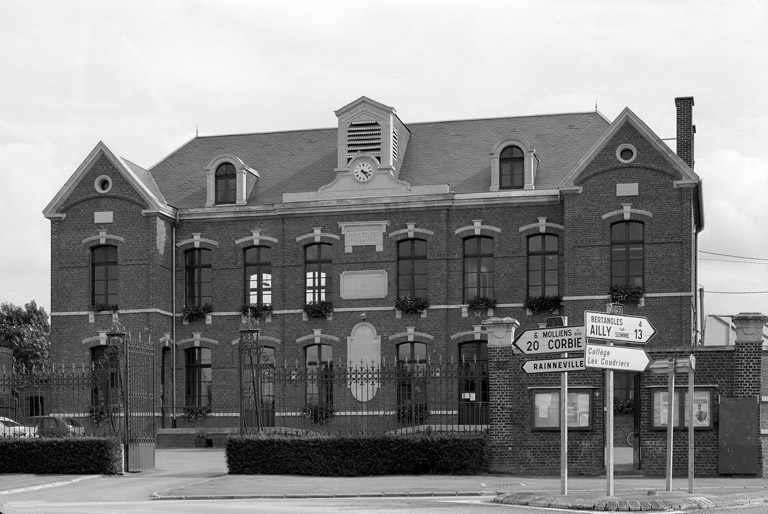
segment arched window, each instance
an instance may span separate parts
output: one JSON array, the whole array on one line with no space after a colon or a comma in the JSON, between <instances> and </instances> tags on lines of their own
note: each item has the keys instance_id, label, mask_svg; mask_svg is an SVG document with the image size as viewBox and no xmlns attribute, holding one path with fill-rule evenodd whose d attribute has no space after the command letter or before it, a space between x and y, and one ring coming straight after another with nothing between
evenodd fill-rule
<instances>
[{"instance_id":1,"label":"arched window","mask_svg":"<svg viewBox=\"0 0 768 514\"><path fill-rule=\"evenodd\" d=\"M271 248L263 246L257 246L245 249L244 254L245 288L245 304L272 304L272 284L271 261Z\"/></svg>"},{"instance_id":2,"label":"arched window","mask_svg":"<svg viewBox=\"0 0 768 514\"><path fill-rule=\"evenodd\" d=\"M540 234L528 237L528 297L555 296L559 294L559 271L558 236L549 234Z\"/></svg>"},{"instance_id":3,"label":"arched window","mask_svg":"<svg viewBox=\"0 0 768 514\"><path fill-rule=\"evenodd\" d=\"M212 401L212 391L211 387L212 381L211 354L211 349L200 347L185 349L185 372L186 378L185 409L204 409L209 412Z\"/></svg>"},{"instance_id":4,"label":"arched window","mask_svg":"<svg viewBox=\"0 0 768 514\"><path fill-rule=\"evenodd\" d=\"M474 341L460 344L459 349L460 356L459 361L460 367L459 382L459 424L473 424L488 425L489 395L488 360L487 341Z\"/></svg>"},{"instance_id":5,"label":"arched window","mask_svg":"<svg viewBox=\"0 0 768 514\"><path fill-rule=\"evenodd\" d=\"M427 420L429 413L429 408L427 398L427 347L425 343L415 342L410 342L397 345L397 419L400 423L411 424L421 424Z\"/></svg>"},{"instance_id":6,"label":"arched window","mask_svg":"<svg viewBox=\"0 0 768 514\"><path fill-rule=\"evenodd\" d=\"M330 299L331 282L330 280L333 266L332 261L332 245L324 243L320 243L305 246L305 299L306 303L313 302L325 301Z\"/></svg>"},{"instance_id":7,"label":"arched window","mask_svg":"<svg viewBox=\"0 0 768 514\"><path fill-rule=\"evenodd\" d=\"M92 281L92 305L109 305L116 306L118 303L119 282L118 277L118 247L109 245L94 247L91 251Z\"/></svg>"},{"instance_id":8,"label":"arched window","mask_svg":"<svg viewBox=\"0 0 768 514\"><path fill-rule=\"evenodd\" d=\"M464 279L464 302L466 303L477 297L494 298L494 242L492 238L483 236L465 238L463 252L464 269L463 273Z\"/></svg>"},{"instance_id":9,"label":"arched window","mask_svg":"<svg viewBox=\"0 0 768 514\"><path fill-rule=\"evenodd\" d=\"M275 427L275 401L274 384L275 348L264 346L243 353L242 388L245 405L245 411L244 415L246 428L250 428L259 426L266 427ZM260 409L261 419L257 419L256 404L257 388L260 395Z\"/></svg>"},{"instance_id":10,"label":"arched window","mask_svg":"<svg viewBox=\"0 0 768 514\"><path fill-rule=\"evenodd\" d=\"M206 249L195 249L189 250L185 253L185 295L186 307L200 307L206 304L212 304L212 268L211 251Z\"/></svg>"},{"instance_id":11,"label":"arched window","mask_svg":"<svg viewBox=\"0 0 768 514\"><path fill-rule=\"evenodd\" d=\"M524 189L524 155L522 150L516 146L509 146L502 151L499 158L499 189Z\"/></svg>"},{"instance_id":12,"label":"arched window","mask_svg":"<svg viewBox=\"0 0 768 514\"><path fill-rule=\"evenodd\" d=\"M617 285L635 287L644 287L644 227L643 223L634 221L628 221L611 224L611 286Z\"/></svg>"},{"instance_id":13,"label":"arched window","mask_svg":"<svg viewBox=\"0 0 768 514\"><path fill-rule=\"evenodd\" d=\"M333 382L332 361L333 357L331 345L316 344L305 347L305 358L307 372L306 395L306 405L312 413L312 416L324 416L323 412L328 412L333 403Z\"/></svg>"},{"instance_id":14,"label":"arched window","mask_svg":"<svg viewBox=\"0 0 768 514\"><path fill-rule=\"evenodd\" d=\"M227 162L218 166L215 173L215 195L217 204L235 204L237 192L236 173L234 165Z\"/></svg>"},{"instance_id":15,"label":"arched window","mask_svg":"<svg viewBox=\"0 0 768 514\"><path fill-rule=\"evenodd\" d=\"M409 239L398 242L398 296L405 296L427 298L427 257L426 252L427 246L426 241L417 239Z\"/></svg>"},{"instance_id":16,"label":"arched window","mask_svg":"<svg viewBox=\"0 0 768 514\"><path fill-rule=\"evenodd\" d=\"M93 375L92 388L91 407L95 409L97 413L107 413L113 406L119 402L121 385L120 377L119 354L115 349L107 345L100 345L90 348L92 371Z\"/></svg>"}]
</instances>

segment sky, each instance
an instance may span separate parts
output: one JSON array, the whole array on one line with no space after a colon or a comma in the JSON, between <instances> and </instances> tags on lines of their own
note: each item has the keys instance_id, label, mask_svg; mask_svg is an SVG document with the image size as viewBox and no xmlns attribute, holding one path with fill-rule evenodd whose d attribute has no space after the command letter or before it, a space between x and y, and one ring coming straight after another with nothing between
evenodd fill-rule
<instances>
[{"instance_id":1,"label":"sky","mask_svg":"<svg viewBox=\"0 0 768 514\"><path fill-rule=\"evenodd\" d=\"M768 311L768 0L635 0L437 1L433 0L343 1L156 1L3 1L0 5L0 247L0 301L22 305L33 300L50 312L50 223L41 212L99 141L103 141L114 153L148 169L195 136L336 127L334 111L363 95L395 108L404 123L591 111L596 108L611 121L627 106L662 139L675 138L675 97L694 96L695 172L702 178L705 226L699 237L699 287L704 289L704 313L726 315Z\"/></svg>"}]
</instances>

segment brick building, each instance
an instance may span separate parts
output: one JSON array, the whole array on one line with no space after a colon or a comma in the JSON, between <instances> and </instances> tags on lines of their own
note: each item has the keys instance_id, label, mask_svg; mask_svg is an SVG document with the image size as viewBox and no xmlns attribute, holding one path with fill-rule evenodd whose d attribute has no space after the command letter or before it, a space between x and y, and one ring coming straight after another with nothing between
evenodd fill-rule
<instances>
[{"instance_id":1,"label":"brick building","mask_svg":"<svg viewBox=\"0 0 768 514\"><path fill-rule=\"evenodd\" d=\"M406 124L392 107L362 97L336 111L337 128L194 138L148 170L116 155L99 142L43 212L51 221L53 355L57 362L90 362L101 356L112 309L129 330L148 334L156 343L163 427L179 414L200 409L211 414L206 423L236 427L238 330L248 305L261 317L261 338L270 362L295 362L315 370L332 361L373 363L488 358L487 337L480 321L490 316L516 318L523 329L539 326L554 314L568 317L571 326L582 324L584 310L603 310L614 294L626 304L626 313L650 318L658 332L647 349L657 351L696 346L696 239L703 226L700 178L693 172L693 98L677 98L677 155L628 107L613 122L596 112ZM546 411L538 419L529 391L558 384L557 375L518 376L522 431L549 427ZM601 397L590 392L579 401L592 428L585 448L600 447ZM457 402L487 403L488 379L480 379L470 394L458 390ZM599 391L601 373L589 372L569 378L587 391ZM617 396L634 397L638 378L617 373ZM323 404L322 388L306 387L304 402ZM313 312L331 306L332 312L313 318Z\"/></svg>"}]
</instances>

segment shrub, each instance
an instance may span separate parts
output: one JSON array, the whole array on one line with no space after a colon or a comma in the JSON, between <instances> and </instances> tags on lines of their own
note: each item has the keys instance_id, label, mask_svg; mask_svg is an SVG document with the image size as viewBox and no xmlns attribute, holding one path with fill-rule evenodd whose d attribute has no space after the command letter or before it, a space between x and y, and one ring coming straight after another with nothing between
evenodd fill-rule
<instances>
[{"instance_id":1,"label":"shrub","mask_svg":"<svg viewBox=\"0 0 768 514\"><path fill-rule=\"evenodd\" d=\"M303 409L304 417L310 420L314 424L324 424L328 422L334 414L334 409L332 404L316 405L318 404L308 404Z\"/></svg>"},{"instance_id":2,"label":"shrub","mask_svg":"<svg viewBox=\"0 0 768 514\"><path fill-rule=\"evenodd\" d=\"M328 301L320 301L316 302L309 302L305 304L304 310L309 318L327 318L333 311L333 307L332 302Z\"/></svg>"},{"instance_id":3,"label":"shrub","mask_svg":"<svg viewBox=\"0 0 768 514\"><path fill-rule=\"evenodd\" d=\"M123 472L123 458L120 441L114 438L91 437L75 438L0 438L0 473L51 474L116 474Z\"/></svg>"},{"instance_id":4,"label":"shrub","mask_svg":"<svg viewBox=\"0 0 768 514\"><path fill-rule=\"evenodd\" d=\"M395 303L395 308L404 313L419 314L430 307L428 300L418 297L403 296L405 297L397 296Z\"/></svg>"},{"instance_id":5,"label":"shrub","mask_svg":"<svg viewBox=\"0 0 768 514\"><path fill-rule=\"evenodd\" d=\"M626 302L633 303L637 303L644 294L644 289L638 286L620 285L613 285L611 288L611 301L615 303L622 303Z\"/></svg>"},{"instance_id":6,"label":"shrub","mask_svg":"<svg viewBox=\"0 0 768 514\"><path fill-rule=\"evenodd\" d=\"M201 306L195 306L185 307L183 311L183 318L188 322L199 321L205 319L207 314L213 313L213 307L209 304L205 304Z\"/></svg>"},{"instance_id":7,"label":"shrub","mask_svg":"<svg viewBox=\"0 0 768 514\"><path fill-rule=\"evenodd\" d=\"M100 303L92 305L92 311L95 313L107 311L114 312L118 311L118 304L108 304Z\"/></svg>"},{"instance_id":8,"label":"shrub","mask_svg":"<svg viewBox=\"0 0 768 514\"><path fill-rule=\"evenodd\" d=\"M469 302L468 307L473 310L483 310L492 308L496 308L497 300L493 299L483 296L477 296Z\"/></svg>"},{"instance_id":9,"label":"shrub","mask_svg":"<svg viewBox=\"0 0 768 514\"><path fill-rule=\"evenodd\" d=\"M397 436L382 435L374 436L316 436L297 438L271 435L241 436L230 437L226 444L226 456L230 474L283 474L319 476L365 476L395 474L479 474L487 471L486 436L479 434L466 435L422 433L413 435Z\"/></svg>"},{"instance_id":10,"label":"shrub","mask_svg":"<svg viewBox=\"0 0 768 514\"><path fill-rule=\"evenodd\" d=\"M546 312L551 312L561 307L562 303L562 298L558 295L552 295L548 296L536 296L527 298L524 303L524 307L535 313Z\"/></svg>"},{"instance_id":11,"label":"shrub","mask_svg":"<svg viewBox=\"0 0 768 514\"><path fill-rule=\"evenodd\" d=\"M273 308L271 304L266 304L258 303L256 304L244 304L241 308L241 314L248 317L249 313L251 317L256 319L273 314Z\"/></svg>"}]
</instances>

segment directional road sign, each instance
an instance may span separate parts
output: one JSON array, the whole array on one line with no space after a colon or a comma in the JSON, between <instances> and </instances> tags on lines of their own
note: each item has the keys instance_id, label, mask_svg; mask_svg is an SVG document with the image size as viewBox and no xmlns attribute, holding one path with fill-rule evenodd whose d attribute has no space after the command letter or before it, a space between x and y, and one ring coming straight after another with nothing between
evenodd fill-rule
<instances>
[{"instance_id":1,"label":"directional road sign","mask_svg":"<svg viewBox=\"0 0 768 514\"><path fill-rule=\"evenodd\" d=\"M633 348L587 344L585 351L585 364L587 368L598 368L619 371L632 371L641 372L645 370L651 361L649 355L641 348Z\"/></svg>"},{"instance_id":2,"label":"directional road sign","mask_svg":"<svg viewBox=\"0 0 768 514\"><path fill-rule=\"evenodd\" d=\"M523 371L528 374L543 373L559 372L578 371L586 369L584 361L584 357L578 357L576 358L546 359L536 360L527 360L522 366Z\"/></svg>"},{"instance_id":3,"label":"directional road sign","mask_svg":"<svg viewBox=\"0 0 768 514\"><path fill-rule=\"evenodd\" d=\"M647 318L638 316L617 315L601 312L585 311L584 318L587 339L596 339L630 343L645 344L655 335L656 331Z\"/></svg>"},{"instance_id":4,"label":"directional road sign","mask_svg":"<svg viewBox=\"0 0 768 514\"><path fill-rule=\"evenodd\" d=\"M586 340L584 336L584 326L573 326L571 327L555 327L525 330L515 339L514 344L526 355L559 353L568 352L576 352L583 351Z\"/></svg>"}]
</instances>

